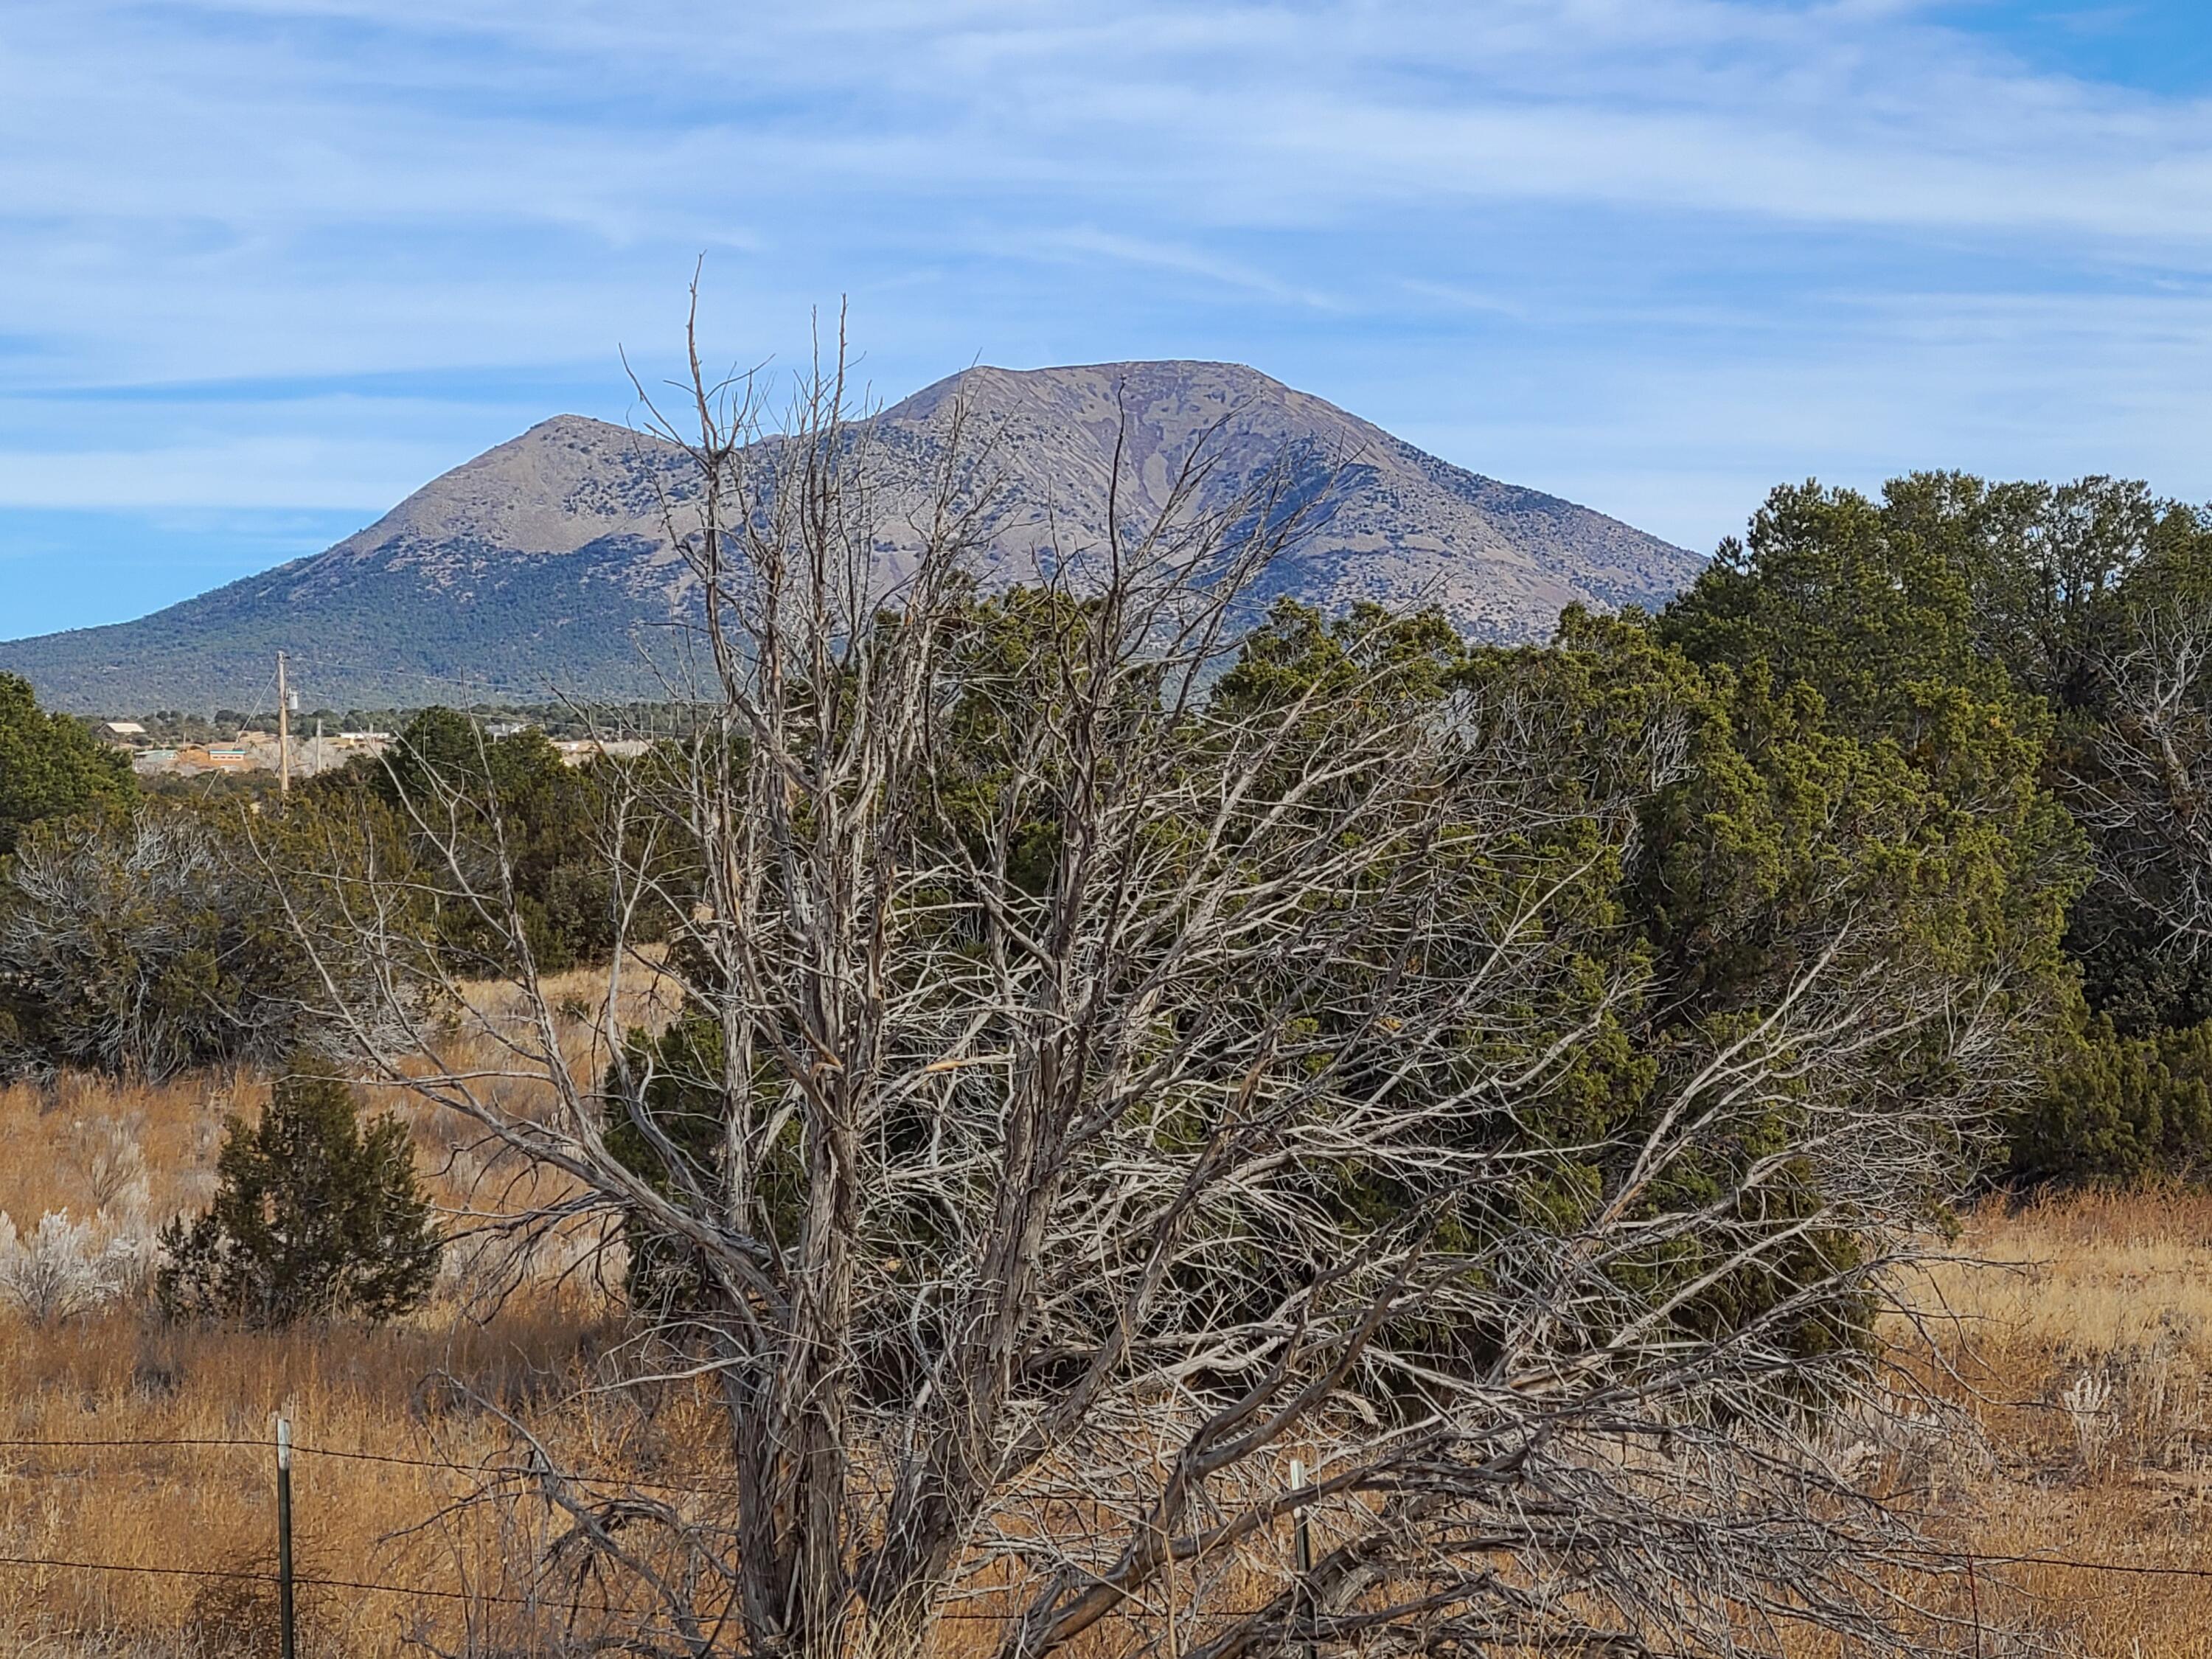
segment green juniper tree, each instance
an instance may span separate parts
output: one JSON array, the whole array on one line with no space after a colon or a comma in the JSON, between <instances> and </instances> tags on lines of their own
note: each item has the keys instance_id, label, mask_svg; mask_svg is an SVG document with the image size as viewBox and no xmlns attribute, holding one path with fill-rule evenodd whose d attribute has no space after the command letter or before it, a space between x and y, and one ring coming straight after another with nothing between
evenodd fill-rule
<instances>
[{"instance_id":1,"label":"green juniper tree","mask_svg":"<svg viewBox=\"0 0 2212 1659\"><path fill-rule=\"evenodd\" d=\"M100 744L82 724L65 714L40 711L30 684L17 675L0 673L0 855L12 852L24 827L40 819L82 811L100 802L127 800L136 791L127 757Z\"/></svg>"},{"instance_id":2,"label":"green juniper tree","mask_svg":"<svg viewBox=\"0 0 2212 1659\"><path fill-rule=\"evenodd\" d=\"M2135 1181L2154 1174L2198 1180L2212 1164L2203 1057L2212 1045L2212 930L2197 925L2212 882L2212 842L2200 830L2212 757L2212 517L2128 482L2094 477L2061 486L1926 472L1892 480L1877 498L1812 484L1775 490L1742 540L1724 543L1712 567L1656 621L1657 635L1705 669L1817 702L1811 727L1923 785L1930 824L1963 849L1978 835L1981 863L1929 864L1919 848L1881 872L1881 895L1919 891L1930 875L1963 900L1929 939L2029 966L2049 1007L2034 1082L2019 1092L2009 1127L2009 1177L2022 1183ZM1789 788L1799 801L1857 804L1865 792L1828 758L1816 756ZM1739 836L1706 866L1733 884L1759 879L1764 854ZM1833 842L1825 818L1798 812L1822 857ZM1747 754L1771 755L1762 725L1747 731ZM2054 898L2065 907L2055 952L2047 923Z\"/></svg>"},{"instance_id":3,"label":"green juniper tree","mask_svg":"<svg viewBox=\"0 0 2212 1659\"><path fill-rule=\"evenodd\" d=\"M605 846L620 839L620 827L608 822L612 775L629 763L605 759L572 768L539 729L494 738L476 718L444 707L431 707L410 720L386 757L359 758L312 781L303 793L336 802L363 793L382 804L424 856L417 888L432 910L434 941L459 969L471 974L504 973L526 955L538 971L550 973L605 960L614 947L616 921ZM519 911L513 937L490 922L466 890L496 868L512 886Z\"/></svg>"},{"instance_id":4,"label":"green juniper tree","mask_svg":"<svg viewBox=\"0 0 2212 1659\"><path fill-rule=\"evenodd\" d=\"M165 1257L155 1285L160 1304L171 1318L237 1319L256 1327L282 1326L310 1318L354 1316L379 1322L410 1311L426 1300L437 1272L442 1242L417 1181L406 1126L388 1113L362 1127L351 1090L343 1079L318 1062L301 1061L276 1083L269 1108L254 1126L232 1118L217 1164L221 1185L210 1210L188 1224L180 1217L161 1234Z\"/></svg>"}]
</instances>

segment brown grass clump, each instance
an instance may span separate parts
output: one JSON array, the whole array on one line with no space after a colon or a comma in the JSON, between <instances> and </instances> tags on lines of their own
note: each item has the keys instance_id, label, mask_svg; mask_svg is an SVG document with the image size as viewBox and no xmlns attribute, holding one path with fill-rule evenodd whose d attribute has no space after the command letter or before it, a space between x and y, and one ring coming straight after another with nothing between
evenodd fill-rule
<instances>
[{"instance_id":1,"label":"brown grass clump","mask_svg":"<svg viewBox=\"0 0 2212 1659\"><path fill-rule=\"evenodd\" d=\"M266 1088L215 1075L149 1085L94 1077L64 1076L48 1088L24 1083L0 1088L0 1134L4 1134L7 1156L0 1160L0 1211L28 1225L46 1211L63 1208L84 1215L125 1194L104 1189L118 1161L136 1165L122 1180L143 1179L149 1206L164 1212L204 1204L225 1113L258 1110ZM115 1150L135 1142L136 1157Z\"/></svg>"},{"instance_id":2,"label":"brown grass clump","mask_svg":"<svg viewBox=\"0 0 2212 1659\"><path fill-rule=\"evenodd\" d=\"M476 1540L463 1533L414 1530L474 1485L466 1469L508 1457L512 1441L496 1418L426 1381L443 1374L462 1380L483 1401L525 1416L578 1379L599 1328L573 1310L514 1310L484 1329L429 1320L386 1331L305 1330L263 1334L165 1329L137 1310L35 1331L9 1331L0 1343L0 1439L158 1443L0 1449L0 1553L208 1572L265 1571L275 1539L270 1419L281 1410L304 1445L294 1475L302 1573L404 1585L444 1581ZM243 1618L251 1586L200 1578L14 1568L0 1574L0 1626L68 1623L78 1628L143 1636ZM388 1653L414 1606L409 1597L370 1594L330 1601L324 1619L334 1653ZM354 1459L347 1452L459 1464L459 1469ZM597 1450L565 1431L554 1440L580 1456Z\"/></svg>"}]
</instances>

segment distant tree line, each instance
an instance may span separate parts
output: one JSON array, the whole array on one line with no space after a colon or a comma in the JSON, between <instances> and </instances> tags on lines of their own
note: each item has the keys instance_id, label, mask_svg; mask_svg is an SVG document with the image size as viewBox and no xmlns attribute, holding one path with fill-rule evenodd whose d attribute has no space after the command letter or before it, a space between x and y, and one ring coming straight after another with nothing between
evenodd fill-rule
<instances>
[{"instance_id":1,"label":"distant tree line","mask_svg":"<svg viewBox=\"0 0 2212 1659\"><path fill-rule=\"evenodd\" d=\"M604 736L611 732L626 737L674 737L690 734L702 716L699 708L680 702L594 702L587 707L563 702L472 703L456 711L490 728L529 726L556 740ZM167 746L231 741L240 730L276 731L279 719L274 708L255 710L216 707L204 712L173 708L136 712L132 717L145 728L149 744ZM335 708L326 706L303 708L292 715L293 733L302 740L311 738L319 722L328 735L343 732L399 732L425 711L418 706ZM86 716L79 722L96 732L101 722Z\"/></svg>"},{"instance_id":2,"label":"distant tree line","mask_svg":"<svg viewBox=\"0 0 2212 1659\"><path fill-rule=\"evenodd\" d=\"M1553 707L1580 749L1555 761L1562 778L1607 763L1662 704L1679 726L1680 767L1639 807L1636 836L1592 860L1556 898L1592 969L1640 965L1666 994L1604 1013L1617 1036L1589 1045L1577 1093L1594 1114L1642 1089L1668 1033L1765 1006L1838 926L1879 934L1899 962L1936 959L2036 1014L2035 1079L2012 1103L2002 1168L2020 1182L2198 1176L2212 1170L2212 527L2204 514L2106 478L2054 488L1928 473L1893 481L1879 499L1814 485L1778 489L1687 592L1654 617L1568 614L1546 647L1470 647L1434 617L1325 618L1286 603L1251 634L1215 695L1228 701L1315 695L1333 706L1376 695L1375 639L1388 639L1399 694L1443 699L1470 690ZM303 907L320 900L287 871L344 859L404 881L424 945L460 971L503 972L520 951L543 973L605 959L623 925L610 852L622 838L610 762L567 768L540 729L491 738L482 716L434 708L410 718L388 758L361 759L301 785L284 814L222 800L150 800L80 721L40 712L24 681L0 675L0 1050L15 1068L78 1065L159 1075L215 1062L273 1063L313 1037L317 994L294 939ZM1015 596L976 605L974 648L1032 652L1050 619ZM495 863L527 927L511 938L482 915L472 889ZM952 728L981 768L1004 734L973 720ZM666 837L651 854L672 892L697 879ZM680 765L707 740L689 731L641 765Z\"/></svg>"},{"instance_id":3,"label":"distant tree line","mask_svg":"<svg viewBox=\"0 0 2212 1659\"><path fill-rule=\"evenodd\" d=\"M124 755L98 742L79 720L40 713L21 678L0 675L0 1070L37 1072L76 1066L158 1079L210 1064L274 1065L321 1040L329 988L300 948L301 927L331 923L348 879L389 882L422 947L441 951L459 970L491 973L513 964L503 946L486 941L470 907L447 900L457 871L417 855L454 824L453 808L463 798L483 856L505 859L530 921L526 948L538 971L553 973L606 956L612 933L601 835L604 761L570 768L538 730L492 738L477 720L438 708L415 715L385 759L362 757L299 784L281 811L273 788L140 789ZM362 983L377 964L356 961L349 971Z\"/></svg>"}]
</instances>

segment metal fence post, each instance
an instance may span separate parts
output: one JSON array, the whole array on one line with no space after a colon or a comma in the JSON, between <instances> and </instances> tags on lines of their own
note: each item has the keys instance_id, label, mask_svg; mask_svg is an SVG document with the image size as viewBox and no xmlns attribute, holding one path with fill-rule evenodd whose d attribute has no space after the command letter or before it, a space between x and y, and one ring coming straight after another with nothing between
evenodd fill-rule
<instances>
[{"instance_id":1,"label":"metal fence post","mask_svg":"<svg viewBox=\"0 0 2212 1659\"><path fill-rule=\"evenodd\" d=\"M291 1443L289 1421L280 1415L276 1422L277 1524L277 1568L281 1659L296 1659L291 1478Z\"/></svg>"}]
</instances>

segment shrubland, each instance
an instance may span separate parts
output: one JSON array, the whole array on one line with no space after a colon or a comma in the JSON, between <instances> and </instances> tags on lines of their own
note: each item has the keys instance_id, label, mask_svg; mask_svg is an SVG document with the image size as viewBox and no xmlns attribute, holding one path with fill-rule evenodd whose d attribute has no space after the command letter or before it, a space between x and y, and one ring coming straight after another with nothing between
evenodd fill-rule
<instances>
[{"instance_id":1,"label":"shrubland","mask_svg":"<svg viewBox=\"0 0 2212 1659\"><path fill-rule=\"evenodd\" d=\"M133 791L127 757L100 744L80 722L39 709L31 686L19 676L0 673L0 856L12 852L24 826L36 820L81 811L99 801L126 799Z\"/></svg>"},{"instance_id":2,"label":"shrubland","mask_svg":"<svg viewBox=\"0 0 2212 1659\"><path fill-rule=\"evenodd\" d=\"M514 1516L484 1533L425 1523L475 1491L477 1468L519 1466L504 1410L576 1467L621 1481L704 1485L726 1456L704 1401L670 1399L651 1424L574 1412L569 1395L623 1337L620 1310L603 1297L540 1288L482 1319L473 1274L454 1258L428 1308L380 1329L313 1322L279 1331L164 1323L136 1293L46 1325L0 1307L0 1438L244 1441L243 1446L10 1447L0 1452L0 1554L265 1573L273 1557L270 1413L285 1411L305 1444L422 1461L427 1466L301 1455L297 1478L303 1572L403 1586L482 1588L474 1616L488 1643L515 1610L489 1597L526 1590L543 1537ZM1939 1544L1983 1553L2190 1569L2204 1565L2206 1458L2212 1447L2212 1214L2185 1191L1990 1204L1966 1214L1954 1261L1919 1280L1916 1300L1939 1311L1940 1347L1898 1330L1897 1357L1945 1373L1864 1455L1931 1515ZM0 1088L0 1133L16 1153L0 1171L0 1208L12 1216L97 1212L104 1184L85 1127L124 1125L148 1189L125 1215L199 1212L211 1201L224 1116L258 1112L264 1086L210 1077L155 1085L76 1076L50 1098L31 1085ZM273 1654L266 1584L230 1595L198 1581L66 1571L0 1568L0 1651L43 1656ZM1985 1616L2037 1631L2051 1650L2111 1659L2204 1654L2206 1601L2197 1581L2116 1577L2065 1565L1984 1565L1975 1588ZM423 1653L409 1632L467 1651L459 1610L398 1593L308 1593L306 1653L365 1658ZM426 1183L446 1206L468 1208L476 1188L450 1125L409 1112ZM964 1620L949 1628L940 1651L984 1656L995 1646L996 1626ZM1115 1626L1097 1651L1136 1649L1157 1625Z\"/></svg>"},{"instance_id":3,"label":"shrubland","mask_svg":"<svg viewBox=\"0 0 2212 1659\"><path fill-rule=\"evenodd\" d=\"M467 960L500 971L525 1018L490 1069L446 1060L439 1013L393 1040L348 1017L372 1071L559 1183L502 1223L518 1238L583 1224L626 1243L634 1333L602 1388L639 1402L676 1377L710 1379L732 1495L718 1512L549 1490L580 1561L678 1650L922 1651L984 1617L1011 1656L1109 1641L1129 1624L1209 1655L1300 1648L1784 1650L1826 1637L1864 1651L1953 1651L1967 1641L1911 1514L1855 1478L1850 1449L1899 1414L1876 1322L1943 1208L1991 1158L2076 996L2063 938L2089 857L2040 775L2048 724L2005 686L1927 678L1881 717L1753 653L1709 654L1665 623L1571 617L1549 650L1471 649L1431 618L1245 604L1307 505L1269 492L1212 520L1166 507L1041 568L1036 586L978 599L962 558L989 478L957 467L915 515L926 550L888 592L876 585L866 447L825 382L781 446L748 447L698 386L701 520L678 538L702 592L702 723L692 740L607 780L609 1001L650 961L674 1012L584 1074L543 1036L556 1021L484 776L438 772L415 822L445 907L483 925ZM453 955L428 952L392 998L402 1011L473 1007ZM1321 1535L1309 1559L1283 1552L1297 1514Z\"/></svg>"},{"instance_id":4,"label":"shrubland","mask_svg":"<svg viewBox=\"0 0 2212 1659\"><path fill-rule=\"evenodd\" d=\"M32 1177L0 1194L0 1288L16 1309L22 1437L55 1439L100 1416L155 1437L227 1439L298 1389L303 1434L416 1462L349 1466L331 1577L450 1588L445 1612L380 1592L345 1613L347 1651L414 1637L446 1652L1080 1651L1979 1653L2043 1611L1956 1568L1964 1500L2062 1459L2049 1411L2072 1426L2063 1494L2105 1492L2122 1420L2182 1419L2118 1357L2136 1335L2049 1335L2051 1305L1978 1348L1958 1315L2004 1305L1991 1281L1936 1261L1950 1232L2000 1255L2134 1212L2107 1198L2002 1218L1991 1197L2197 1176L2212 1132L2198 939L2212 932L2194 793L2212 735L2197 635L2212 529L2134 486L1899 479L1882 496L1784 489L1659 617L1568 615L1545 647L1471 645L1434 617L1253 599L1310 507L1260 471L1235 513L1194 515L1186 480L1101 548L1058 549L1029 587L979 596L965 558L992 497L988 465L948 461L918 560L887 590L872 566L869 456L833 378L813 385L785 442L748 449L752 407L696 386L698 517L676 537L702 594L700 675L674 738L639 761L564 769L545 740L428 710L386 757L313 779L278 811L149 799L21 697L0 706L39 781L14 790L0 914L0 1032ZM233 1617L178 1586L103 1591L118 1632ZM109 1559L122 1544L17 1508L4 1522L28 1554ZM239 1559L258 1516L243 1485L203 1559Z\"/></svg>"}]
</instances>

